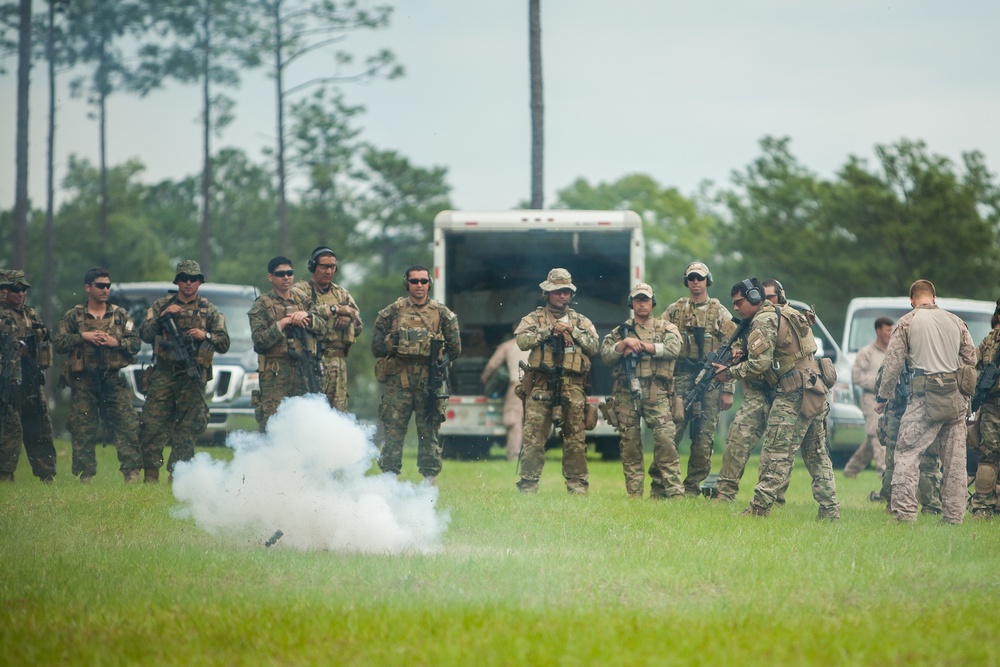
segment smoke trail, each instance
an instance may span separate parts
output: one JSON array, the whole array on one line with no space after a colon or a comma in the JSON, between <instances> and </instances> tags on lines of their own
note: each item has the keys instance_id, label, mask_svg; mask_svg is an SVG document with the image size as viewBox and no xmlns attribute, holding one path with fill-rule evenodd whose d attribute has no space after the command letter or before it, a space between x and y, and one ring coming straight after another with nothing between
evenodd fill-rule
<instances>
[{"instance_id":1,"label":"smoke trail","mask_svg":"<svg viewBox=\"0 0 1000 667\"><path fill-rule=\"evenodd\" d=\"M203 451L188 462L178 463L174 471L173 494L183 504L174 512L179 518L193 517L199 527L209 532L262 542L279 528L285 534L275 548L392 554L408 552L429 553L438 551L450 518L447 512L436 512L438 488L398 481L392 474L365 476L378 453L372 442L373 429L358 424L355 418L332 409L322 395L286 399L269 421L266 434L239 432L230 434L226 444L235 450L232 462L216 460Z\"/></svg>"}]
</instances>

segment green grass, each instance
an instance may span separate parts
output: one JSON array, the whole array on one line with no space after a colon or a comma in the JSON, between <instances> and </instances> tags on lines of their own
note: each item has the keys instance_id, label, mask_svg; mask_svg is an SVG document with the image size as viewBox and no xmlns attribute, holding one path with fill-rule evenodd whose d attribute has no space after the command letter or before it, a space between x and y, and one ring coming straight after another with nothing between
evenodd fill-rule
<instances>
[{"instance_id":1,"label":"green grass","mask_svg":"<svg viewBox=\"0 0 1000 667\"><path fill-rule=\"evenodd\" d=\"M1000 580L1000 522L945 526L924 516L916 526L898 526L865 498L878 479L870 470L854 480L837 479L843 517L839 524L816 523L806 470L798 464L785 506L766 520L737 516L749 499L756 473L754 458L737 505L716 505L701 499L670 503L626 500L620 464L591 460L591 494L583 498L565 494L557 451L550 453L538 496L516 494L514 465L500 459L476 463L447 462L439 481L441 506L452 514L441 554L380 556L298 551L205 534L189 520L172 519L170 485L124 487L112 449L99 449L99 474L93 485L80 485L69 473L67 443L59 443L59 474L51 487L37 483L22 456L15 485L0 485L0 664L284 664L408 665L871 664L1000 665L996 610ZM417 479L412 451L407 453L404 478ZM229 450L213 448L212 456L229 457Z\"/></svg>"}]
</instances>

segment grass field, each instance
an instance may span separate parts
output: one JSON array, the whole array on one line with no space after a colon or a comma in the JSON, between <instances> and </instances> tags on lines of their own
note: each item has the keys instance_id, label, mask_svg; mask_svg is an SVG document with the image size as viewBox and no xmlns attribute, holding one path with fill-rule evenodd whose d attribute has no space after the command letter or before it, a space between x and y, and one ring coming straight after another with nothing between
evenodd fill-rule
<instances>
[{"instance_id":1,"label":"grass field","mask_svg":"<svg viewBox=\"0 0 1000 667\"><path fill-rule=\"evenodd\" d=\"M22 456L15 485L0 485L0 663L15 665L72 664L476 665L865 664L990 665L1000 664L997 602L1000 597L1000 522L946 526L924 515L916 526L896 525L865 497L878 480L871 470L854 480L837 479L843 517L839 524L817 523L805 468L797 465L786 505L766 520L739 516L757 475L754 458L737 506L717 505L702 499L668 503L626 500L620 464L591 460L591 494L570 498L563 487L557 451L550 453L538 496L516 494L514 465L499 459L483 462L447 462L439 479L440 505L452 515L440 554L377 556L298 551L210 535L170 513L176 505L169 484L123 486L112 448L99 449L99 473L93 485L80 485L69 473L68 444L59 442L59 474L51 487L37 483ZM413 452L408 452L404 478L417 479ZM215 449L212 456L231 457L230 450Z\"/></svg>"}]
</instances>

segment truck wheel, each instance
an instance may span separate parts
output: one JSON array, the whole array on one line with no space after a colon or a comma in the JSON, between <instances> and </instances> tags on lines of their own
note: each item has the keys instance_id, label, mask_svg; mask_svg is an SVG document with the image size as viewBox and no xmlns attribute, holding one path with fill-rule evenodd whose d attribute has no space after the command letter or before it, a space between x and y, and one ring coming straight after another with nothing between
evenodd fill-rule
<instances>
[{"instance_id":1,"label":"truck wheel","mask_svg":"<svg viewBox=\"0 0 1000 667\"><path fill-rule=\"evenodd\" d=\"M453 460L483 460L488 459L492 441L490 437L466 436L440 436L443 458Z\"/></svg>"},{"instance_id":2,"label":"truck wheel","mask_svg":"<svg viewBox=\"0 0 1000 667\"><path fill-rule=\"evenodd\" d=\"M602 460L607 461L615 461L620 460L620 439L616 436L603 436L594 438L595 447L595 451L601 455Z\"/></svg>"}]
</instances>

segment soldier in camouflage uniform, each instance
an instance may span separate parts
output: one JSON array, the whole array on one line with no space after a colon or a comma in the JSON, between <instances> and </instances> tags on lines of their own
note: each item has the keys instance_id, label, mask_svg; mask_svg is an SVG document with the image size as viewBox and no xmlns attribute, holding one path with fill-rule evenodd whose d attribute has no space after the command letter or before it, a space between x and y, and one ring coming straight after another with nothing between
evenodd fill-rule
<instances>
[{"instance_id":1,"label":"soldier in camouflage uniform","mask_svg":"<svg viewBox=\"0 0 1000 667\"><path fill-rule=\"evenodd\" d=\"M877 424L877 436L885 450L885 462L886 468L882 475L880 492L871 492L868 499L874 502L885 502L887 512L891 505L891 483L894 467L894 454L898 437L900 422L908 401L897 391L891 399L886 403L886 407ZM942 481L940 447L935 443L920 456L919 468L918 498L922 507L920 513L941 515L942 511L940 491ZM882 367L877 372L873 391L877 394L881 385Z\"/></svg>"},{"instance_id":2,"label":"soldier in camouflage uniform","mask_svg":"<svg viewBox=\"0 0 1000 667\"><path fill-rule=\"evenodd\" d=\"M812 492L819 506L818 519L839 520L839 513L832 467L825 445L804 447L804 442L816 443L826 432L819 430L827 412L828 383L824 379L833 369L821 369L814 356L816 348L812 334L810 313L802 313L790 307L779 311L764 298L764 289L754 277L732 286L733 305L741 317L751 319L744 358L730 369L718 364L717 380L763 380L776 394L769 412L760 461L760 474L753 499L745 514L767 517L778 493L788 482L797 449L803 445L803 460L812 478Z\"/></svg>"},{"instance_id":3,"label":"soldier in camouflage uniform","mask_svg":"<svg viewBox=\"0 0 1000 667\"><path fill-rule=\"evenodd\" d=\"M735 329L729 313L718 299L709 297L707 289L712 285L712 275L704 263L696 261L688 265L683 276L684 285L689 289L690 295L682 298L670 305L661 317L671 322L679 329L681 336L681 351L675 367L675 391L682 397L692 386L706 355L722 346ZM700 486L710 473L715 434L721 410L729 410L733 402L734 383L728 382L721 386L714 386L704 393L703 400L693 406L677 429L675 438L678 449L686 431L690 430L691 448L686 477L683 482L685 494L690 497L701 495Z\"/></svg>"},{"instance_id":4,"label":"soldier in camouflage uniform","mask_svg":"<svg viewBox=\"0 0 1000 667\"><path fill-rule=\"evenodd\" d=\"M1 307L16 322L17 330L15 334L21 345L20 352L21 379L19 403L20 428L25 450L34 475L45 483L52 483L56 472L56 458L51 420L43 387L45 382L43 371L53 364L53 352L49 329L42 322L37 312L25 303L30 285L26 280L23 271L13 270L6 273L7 298ZM3 433L4 441L17 436L16 427ZM20 439L4 444L4 448L20 449Z\"/></svg>"},{"instance_id":5,"label":"soldier in camouflage uniform","mask_svg":"<svg viewBox=\"0 0 1000 667\"><path fill-rule=\"evenodd\" d=\"M967 496L966 451L967 432L965 421L970 391L963 379L971 377L974 391L974 369L976 362L976 348L962 319L936 306L936 292L931 281L920 279L911 284L910 299L914 309L899 319L891 334L885 357L882 382L877 395L877 413L882 414L889 399L893 397L905 361L914 375L911 384L912 395L900 423L892 478L891 509L897 521L909 523L917 521L917 493L919 485L919 456L936 442L941 448L944 475L942 483L942 521L951 524L960 524L964 517Z\"/></svg>"},{"instance_id":6,"label":"soldier in camouflage uniform","mask_svg":"<svg viewBox=\"0 0 1000 667\"><path fill-rule=\"evenodd\" d=\"M630 497L642 498L644 490L644 462L640 418L653 430L654 450L649 472L651 480L650 498L666 498L683 497L684 489L681 481L679 457L675 443L673 368L680 346L680 334L674 324L651 315L656 303L652 287L640 282L629 294L629 303L634 316L604 337L601 348L601 359L612 368L615 379L613 394L604 409L609 420L621 435L620 450L627 492ZM641 398L636 397L628 383L623 366L631 357L637 357L635 373Z\"/></svg>"},{"instance_id":7,"label":"soldier in camouflage uniform","mask_svg":"<svg viewBox=\"0 0 1000 667\"><path fill-rule=\"evenodd\" d=\"M264 432L268 421L285 397L300 396L309 393L309 379L306 355L317 355L317 339L326 334L326 321L304 297L291 291L294 273L290 258L280 256L270 259L267 276L273 290L258 297L248 314L254 348L258 355L258 367L259 389L252 398L260 431Z\"/></svg>"},{"instance_id":8,"label":"soldier in camouflage uniform","mask_svg":"<svg viewBox=\"0 0 1000 667\"><path fill-rule=\"evenodd\" d=\"M205 399L205 387L212 374L213 353L226 353L231 345L223 314L219 309L197 293L205 278L198 263L192 260L183 260L178 263L173 282L178 286L176 294L165 296L152 303L147 310L139 331L140 338L154 347L155 363L140 421L140 443L143 456L144 482L157 484L165 446L169 443L172 452L167 463L168 474L172 472L176 463L193 459L196 439L203 433L208 423L208 409ZM198 377L193 378L194 368L189 371L181 349L186 349L197 367ZM181 335L179 339L172 334L167 319L171 319Z\"/></svg>"},{"instance_id":9,"label":"soldier in camouflage uniform","mask_svg":"<svg viewBox=\"0 0 1000 667\"><path fill-rule=\"evenodd\" d=\"M540 286L545 304L523 318L515 329L514 334L519 348L529 352L528 369L522 379L521 391L525 399L525 420L518 489L525 493L536 493L544 462L544 447L555 421L561 428L563 441L562 472L570 494L586 494L589 486L585 439L586 383L592 358L599 350L599 339L592 321L568 307L576 289L568 270L557 268L551 270ZM562 366L562 396L558 405L553 405L554 397L548 386L549 374L547 370ZM557 359L553 349L555 336L560 338L564 348L563 359Z\"/></svg>"},{"instance_id":10,"label":"soldier in camouflage uniform","mask_svg":"<svg viewBox=\"0 0 1000 667\"><path fill-rule=\"evenodd\" d=\"M95 448L103 426L104 433L113 435L121 470L127 483L138 482L142 459L137 442L138 420L131 403L131 393L119 371L132 363L142 343L126 309L107 303L111 282L107 269L97 267L87 270L84 278L88 301L70 309L59 323L54 342L55 352L69 355L60 374L61 386L70 386L71 398L68 420L73 452L72 472L84 483L92 481L97 469Z\"/></svg>"},{"instance_id":11,"label":"soldier in camouflage uniform","mask_svg":"<svg viewBox=\"0 0 1000 667\"><path fill-rule=\"evenodd\" d=\"M438 430L445 417L447 399L429 396L428 385L431 363L441 364L446 356L451 363L461 354L461 340L458 319L452 311L429 296L431 281L428 268L415 264L405 271L403 284L408 293L380 311L377 316L371 347L375 360L375 375L379 382L385 384L385 391L379 407L379 416L384 426L385 440L379 461L381 471L397 475L401 472L403 444L411 415L415 415L418 443L417 468L427 484L433 484L442 467ZM439 349L437 358L432 358L432 350Z\"/></svg>"},{"instance_id":12,"label":"soldier in camouflage uniform","mask_svg":"<svg viewBox=\"0 0 1000 667\"><path fill-rule=\"evenodd\" d=\"M0 482L13 483L21 447L22 433L18 404L21 388L21 370L17 322L4 309L0 309ZM6 301L9 271L0 268L0 304Z\"/></svg>"},{"instance_id":13,"label":"soldier in camouflage uniform","mask_svg":"<svg viewBox=\"0 0 1000 667\"><path fill-rule=\"evenodd\" d=\"M979 408L977 414L978 440L975 444L978 452L978 464L975 480L975 489L971 503L972 515L974 519L991 519L998 505L997 485L1000 466L1000 382L990 390L988 398ZM977 349L977 370L981 374L985 366L994 362L1000 350L1000 328L993 328L982 341Z\"/></svg>"},{"instance_id":14,"label":"soldier in camouflage uniform","mask_svg":"<svg viewBox=\"0 0 1000 667\"><path fill-rule=\"evenodd\" d=\"M325 246L314 249L306 266L312 275L310 280L297 282L292 289L299 297L312 304L314 308L327 322L327 331L322 340L323 390L331 406L343 412L348 412L347 366L346 359L351 347L364 328L357 305L347 290L332 282L338 270L338 260L333 251Z\"/></svg>"}]
</instances>

